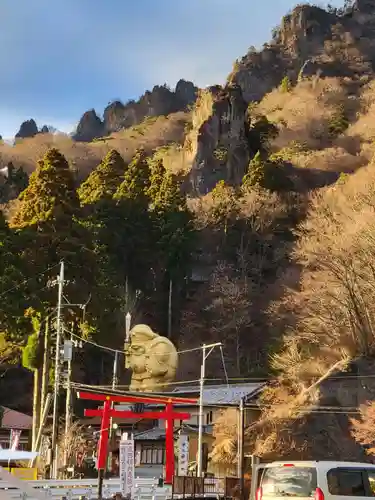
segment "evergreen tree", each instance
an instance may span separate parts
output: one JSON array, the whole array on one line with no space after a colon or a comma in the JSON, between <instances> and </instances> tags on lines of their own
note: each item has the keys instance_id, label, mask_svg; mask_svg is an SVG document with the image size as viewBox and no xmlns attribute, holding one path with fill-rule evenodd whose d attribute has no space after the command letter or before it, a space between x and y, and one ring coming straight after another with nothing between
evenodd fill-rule
<instances>
[{"instance_id":1,"label":"evergreen tree","mask_svg":"<svg viewBox=\"0 0 375 500\"><path fill-rule=\"evenodd\" d=\"M256 186L264 186L265 182L266 169L265 164L261 156L260 151L258 151L249 164L248 171L244 177L243 176L242 186L244 190L250 189Z\"/></svg>"},{"instance_id":2,"label":"evergreen tree","mask_svg":"<svg viewBox=\"0 0 375 500\"><path fill-rule=\"evenodd\" d=\"M75 189L74 178L65 158L57 149L53 148L47 151L43 159L39 161L37 169L31 174L28 187L20 194L19 199L20 203L17 211L12 220L13 227L20 228L34 226L41 230L43 225L48 225L52 230L57 220L62 224L71 225L72 217L77 214L79 207L79 201Z\"/></svg>"},{"instance_id":3,"label":"evergreen tree","mask_svg":"<svg viewBox=\"0 0 375 500\"><path fill-rule=\"evenodd\" d=\"M147 193L152 205L154 204L159 195L164 178L166 174L166 170L164 166L163 159L161 158L153 158L149 160L150 176L150 181Z\"/></svg>"},{"instance_id":4,"label":"evergreen tree","mask_svg":"<svg viewBox=\"0 0 375 500\"><path fill-rule=\"evenodd\" d=\"M292 191L294 187L292 182L288 176L285 169L286 166L283 161L271 161L271 159L263 159L259 151L250 162L249 165L247 174L243 177L242 188L245 192L254 188L254 187L258 187L272 191L281 192Z\"/></svg>"},{"instance_id":5,"label":"evergreen tree","mask_svg":"<svg viewBox=\"0 0 375 500\"><path fill-rule=\"evenodd\" d=\"M30 177L29 185L20 195L18 209L11 222L12 227L18 230L19 237L23 240L23 256L28 263L31 286L39 290L32 305L38 311L44 311L56 303L56 291L45 286L49 277L55 277L58 271L57 266L62 259L66 262L67 280L75 281L74 285L69 285L72 295L71 300L75 303L81 303L86 301L88 297L94 264L92 260L90 235L79 219L80 209L79 201L75 188L74 177L64 156L54 148L47 151L43 159L39 161L36 169ZM47 274L46 267L51 269Z\"/></svg>"},{"instance_id":6,"label":"evergreen tree","mask_svg":"<svg viewBox=\"0 0 375 500\"><path fill-rule=\"evenodd\" d=\"M166 171L159 161L157 172L165 172L163 178L156 176L157 180L151 183L155 188L152 192L153 198L151 202L152 213L154 218L154 226L156 246L157 266L155 265L158 277L157 287L161 292L159 296L160 310L168 313L169 318L167 330L170 334L174 317L173 310L179 298L188 278L195 235L192 222L192 214L188 209L185 196L181 190L181 184L176 176ZM167 306L167 298L173 301ZM162 326L165 329L165 322Z\"/></svg>"},{"instance_id":7,"label":"evergreen tree","mask_svg":"<svg viewBox=\"0 0 375 500\"><path fill-rule=\"evenodd\" d=\"M147 193L150 182L150 171L149 164L147 160L147 155L143 149L137 150L128 167L125 173L123 181L118 188L114 196L117 201L132 200L144 205L148 205L148 197Z\"/></svg>"},{"instance_id":8,"label":"evergreen tree","mask_svg":"<svg viewBox=\"0 0 375 500\"><path fill-rule=\"evenodd\" d=\"M125 173L124 178L113 197L113 201L98 208L97 217L100 221L98 239L106 250L111 260L111 266L118 270L118 281L124 285L126 280L132 289L144 289L151 269L152 251L153 242L152 223L148 208L149 203L148 192L150 182L149 178L150 172L146 153L142 150L137 150Z\"/></svg>"},{"instance_id":9,"label":"evergreen tree","mask_svg":"<svg viewBox=\"0 0 375 500\"><path fill-rule=\"evenodd\" d=\"M211 210L211 215L215 223L224 225L224 234L228 233L229 226L233 224L238 217L239 209L239 204L234 189L227 185L223 180L218 182L212 192L213 206Z\"/></svg>"},{"instance_id":10,"label":"evergreen tree","mask_svg":"<svg viewBox=\"0 0 375 500\"><path fill-rule=\"evenodd\" d=\"M5 333L5 339L17 341L21 340L29 331L29 323L24 316L24 312L27 307L30 290L26 281L25 266L21 258L21 240L18 235L11 231L4 217L2 212L0 212L0 297L2 300L2 305L0 311L0 330Z\"/></svg>"},{"instance_id":11,"label":"evergreen tree","mask_svg":"<svg viewBox=\"0 0 375 500\"><path fill-rule=\"evenodd\" d=\"M191 252L190 241L192 234L191 221L192 217L186 203L186 198L181 191L181 185L173 174L167 173L162 181L159 192L156 197L153 203L154 211L160 233L159 247L161 248L166 265L166 270L171 277L179 271L184 272L185 265Z\"/></svg>"},{"instance_id":12,"label":"evergreen tree","mask_svg":"<svg viewBox=\"0 0 375 500\"><path fill-rule=\"evenodd\" d=\"M285 93L286 93L290 92L291 88L291 83L289 78L287 77L289 76L284 76L281 82L280 87L281 91Z\"/></svg>"},{"instance_id":13,"label":"evergreen tree","mask_svg":"<svg viewBox=\"0 0 375 500\"><path fill-rule=\"evenodd\" d=\"M344 106L340 105L335 111L330 119L328 127L329 135L332 138L334 138L345 132L349 125L349 120Z\"/></svg>"},{"instance_id":14,"label":"evergreen tree","mask_svg":"<svg viewBox=\"0 0 375 500\"><path fill-rule=\"evenodd\" d=\"M126 165L120 154L115 149L111 149L103 159L99 166L91 172L87 179L81 185L78 190L78 194L82 205L93 204L104 199L111 199L122 181L126 170Z\"/></svg>"}]
</instances>

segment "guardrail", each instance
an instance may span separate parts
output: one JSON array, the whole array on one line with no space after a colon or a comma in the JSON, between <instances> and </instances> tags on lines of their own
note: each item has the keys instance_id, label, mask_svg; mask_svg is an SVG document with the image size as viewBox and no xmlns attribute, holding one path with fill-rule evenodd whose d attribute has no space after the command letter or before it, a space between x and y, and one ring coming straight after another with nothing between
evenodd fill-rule
<instances>
[{"instance_id":1,"label":"guardrail","mask_svg":"<svg viewBox=\"0 0 375 500\"><path fill-rule=\"evenodd\" d=\"M71 479L67 480L46 480L22 481L22 483L26 483L38 492L38 499L41 495L46 499L64 498L71 500L81 497L88 499L93 499L97 498L97 490L98 488L96 479ZM157 487L157 478L139 478L135 480L132 492L132 498L136 500L164 500L171 495L171 489L169 486ZM0 480L0 498L31 500L35 500L29 493L22 490L22 485L18 488L8 482ZM121 492L121 487L119 478L112 478L114 479L105 480L103 486L103 498L109 498L116 494Z\"/></svg>"}]
</instances>

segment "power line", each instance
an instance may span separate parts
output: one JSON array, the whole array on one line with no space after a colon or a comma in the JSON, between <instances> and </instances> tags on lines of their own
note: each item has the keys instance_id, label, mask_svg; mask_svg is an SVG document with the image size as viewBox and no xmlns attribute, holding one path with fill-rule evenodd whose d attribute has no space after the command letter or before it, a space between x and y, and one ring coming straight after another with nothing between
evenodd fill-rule
<instances>
[{"instance_id":1,"label":"power line","mask_svg":"<svg viewBox=\"0 0 375 500\"><path fill-rule=\"evenodd\" d=\"M80 336L76 334L71 334L75 337L83 342L90 344L98 348L109 351L115 353L119 353L123 355L125 355L124 351L106 346L104 346L98 343ZM194 348L175 352L178 354L183 354L199 350L202 350L202 347L198 347ZM70 334L72 333L65 329L63 330L67 332ZM153 354L154 356L158 356L158 354ZM225 367L224 370L226 371Z\"/></svg>"},{"instance_id":2,"label":"power line","mask_svg":"<svg viewBox=\"0 0 375 500\"><path fill-rule=\"evenodd\" d=\"M81 386L83 388L91 388L99 390L106 391L113 388L111 384L105 385L97 385L85 384L77 382L75 382L71 384L73 384ZM199 378L194 380L187 380L176 382L163 383L159 383L153 384L153 387L164 387L172 385L178 385L189 384L199 382ZM117 384L116 389L123 390L128 390L129 385L118 385Z\"/></svg>"},{"instance_id":3,"label":"power line","mask_svg":"<svg viewBox=\"0 0 375 500\"><path fill-rule=\"evenodd\" d=\"M0 294L0 298L12 291L27 283L31 280L39 277L43 275L49 271L61 264L56 264L54 265L49 267L42 272L38 274L24 280L18 284L4 291ZM44 288L46 288L47 284Z\"/></svg>"}]
</instances>

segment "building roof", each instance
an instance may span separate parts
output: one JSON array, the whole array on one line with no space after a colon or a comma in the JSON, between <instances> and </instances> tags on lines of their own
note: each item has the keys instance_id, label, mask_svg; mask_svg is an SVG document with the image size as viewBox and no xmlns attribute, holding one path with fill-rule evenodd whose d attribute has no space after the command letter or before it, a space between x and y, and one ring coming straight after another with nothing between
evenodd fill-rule
<instances>
[{"instance_id":1,"label":"building roof","mask_svg":"<svg viewBox=\"0 0 375 500\"><path fill-rule=\"evenodd\" d=\"M160 427L156 426L151 429L134 434L134 440L142 440L146 441L151 440L149 441L156 440L165 440L165 428ZM198 433L198 426L183 424L180 429L184 433L188 432ZM213 425L212 424L208 425L203 425L203 434L212 434ZM179 429L174 429L175 434Z\"/></svg>"},{"instance_id":2,"label":"building roof","mask_svg":"<svg viewBox=\"0 0 375 500\"><path fill-rule=\"evenodd\" d=\"M154 427L154 428L134 434L134 439L137 440L156 440L165 439L165 429L160 427Z\"/></svg>"},{"instance_id":3,"label":"building roof","mask_svg":"<svg viewBox=\"0 0 375 500\"><path fill-rule=\"evenodd\" d=\"M209 405L225 404L228 405L238 405L243 397L246 401L258 394L265 384L266 383L244 383L240 384L218 385L206 386L203 390L203 405ZM199 386L187 386L183 387L176 387L172 392L172 394L190 394L195 393L199 394Z\"/></svg>"},{"instance_id":4,"label":"building roof","mask_svg":"<svg viewBox=\"0 0 375 500\"><path fill-rule=\"evenodd\" d=\"M25 429L31 429L32 425L32 417L28 415L19 412L5 407L1 407L3 412L1 420L1 428L14 429L20 430Z\"/></svg>"},{"instance_id":5,"label":"building roof","mask_svg":"<svg viewBox=\"0 0 375 500\"><path fill-rule=\"evenodd\" d=\"M245 398L245 403L257 395L265 385L265 383L247 383L223 385L213 385L204 387L203 392L203 406L228 405L238 406L242 398ZM177 397L177 393L183 396L195 395L196 394L199 399L199 385L193 386L177 387L172 391L164 394L165 396L172 395ZM129 403L120 404L116 404L116 409L121 410L129 409L132 405ZM173 407L185 407L192 408L194 405L183 403L174 403ZM147 408L159 408L165 405L157 403L155 404L147 404ZM199 404L197 400L196 407Z\"/></svg>"}]
</instances>

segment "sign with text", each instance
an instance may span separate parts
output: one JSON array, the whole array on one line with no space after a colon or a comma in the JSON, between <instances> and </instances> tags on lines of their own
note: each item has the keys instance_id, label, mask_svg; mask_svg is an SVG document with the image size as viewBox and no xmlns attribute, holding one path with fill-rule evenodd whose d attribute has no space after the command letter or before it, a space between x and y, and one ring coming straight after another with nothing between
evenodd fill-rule
<instances>
[{"instance_id":1,"label":"sign with text","mask_svg":"<svg viewBox=\"0 0 375 500\"><path fill-rule=\"evenodd\" d=\"M134 440L130 439L120 440L119 457L119 470L121 489L121 493L125 496L131 494L132 489L134 482Z\"/></svg>"},{"instance_id":2,"label":"sign with text","mask_svg":"<svg viewBox=\"0 0 375 500\"><path fill-rule=\"evenodd\" d=\"M181 476L186 476L188 472L189 454L189 437L181 434L179 437L179 441L178 445L179 445L178 468L178 475Z\"/></svg>"}]
</instances>

